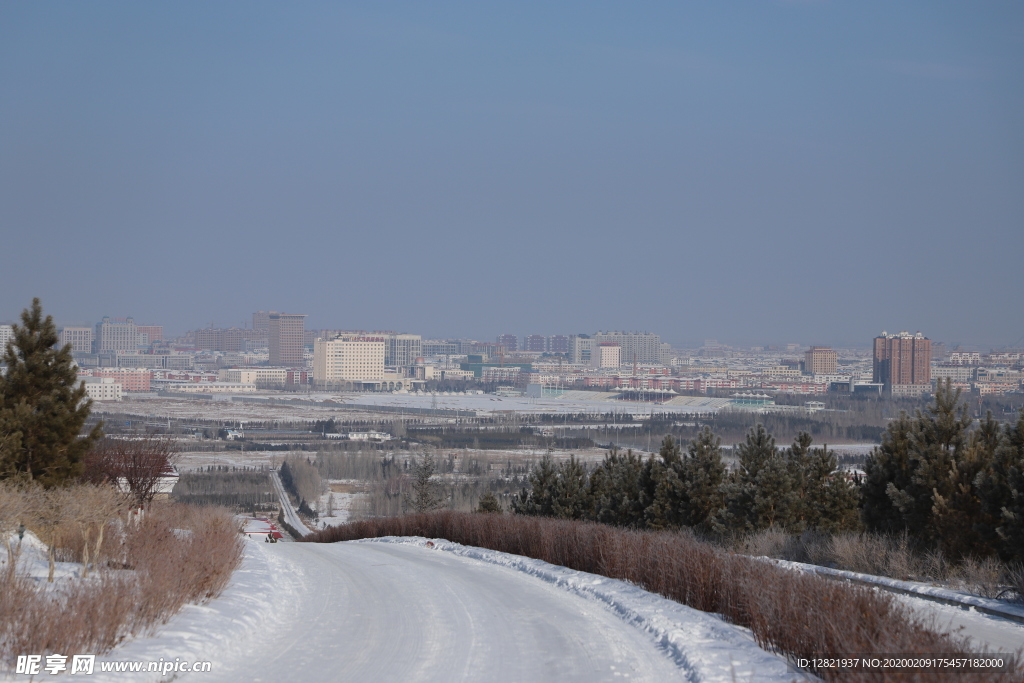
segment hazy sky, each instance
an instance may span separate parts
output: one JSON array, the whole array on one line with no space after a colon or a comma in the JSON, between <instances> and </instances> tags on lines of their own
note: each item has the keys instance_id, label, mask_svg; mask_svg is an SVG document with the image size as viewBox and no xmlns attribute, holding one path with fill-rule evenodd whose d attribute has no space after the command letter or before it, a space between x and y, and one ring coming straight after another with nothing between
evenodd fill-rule
<instances>
[{"instance_id":1,"label":"hazy sky","mask_svg":"<svg viewBox=\"0 0 1024 683\"><path fill-rule=\"evenodd\" d=\"M12 318L37 295L59 321L129 315L177 334L202 325L239 325L259 308L308 314L307 327L392 329L432 336L492 337L502 332L551 334L627 328L654 331L673 343L866 343L881 330L910 329L948 343L1007 345L1024 336L1024 3L915 1L534 3L27 2L0 1L0 319Z\"/></svg>"}]
</instances>

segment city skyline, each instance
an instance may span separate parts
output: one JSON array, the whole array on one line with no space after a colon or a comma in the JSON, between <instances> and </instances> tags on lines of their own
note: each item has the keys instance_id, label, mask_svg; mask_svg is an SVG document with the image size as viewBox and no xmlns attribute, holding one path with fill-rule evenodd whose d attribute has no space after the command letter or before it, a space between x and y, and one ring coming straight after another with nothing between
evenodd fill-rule
<instances>
[{"instance_id":1,"label":"city skyline","mask_svg":"<svg viewBox=\"0 0 1024 683\"><path fill-rule=\"evenodd\" d=\"M312 4L299 8L270 3L175 5L9 3L0 8L0 218L6 249L0 315L13 318L37 295L55 318L69 321L121 314L179 330L243 320L240 311L304 311L310 328L404 329L432 336L493 338L508 331L565 333L615 327L655 331L678 346L713 337L738 346L768 343L861 344L882 329L923 330L932 338L977 347L1007 347L1024 336L1011 302L1024 285L1018 257L1024 252L1024 86L1024 7L1019 2L970 5L780 2L739 5L655 2L622 6L570 2L552 6Z\"/></svg>"}]
</instances>

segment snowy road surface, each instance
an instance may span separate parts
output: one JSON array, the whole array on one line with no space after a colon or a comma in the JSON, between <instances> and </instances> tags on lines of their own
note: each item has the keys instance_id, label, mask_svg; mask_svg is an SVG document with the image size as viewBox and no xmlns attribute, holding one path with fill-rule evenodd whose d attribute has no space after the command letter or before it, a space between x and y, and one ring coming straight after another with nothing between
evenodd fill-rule
<instances>
[{"instance_id":1,"label":"snowy road surface","mask_svg":"<svg viewBox=\"0 0 1024 683\"><path fill-rule=\"evenodd\" d=\"M979 612L973 609L965 609L905 595L898 595L898 600L907 606L928 626L936 631L969 638L971 646L979 653L983 651L1009 653L1024 652L1024 624Z\"/></svg>"},{"instance_id":2,"label":"snowy road surface","mask_svg":"<svg viewBox=\"0 0 1024 683\"><path fill-rule=\"evenodd\" d=\"M312 533L303 523L292 506L277 472L271 470L270 475L271 481L280 500L281 506L285 520L299 535L304 536Z\"/></svg>"},{"instance_id":3,"label":"snowy road surface","mask_svg":"<svg viewBox=\"0 0 1024 683\"><path fill-rule=\"evenodd\" d=\"M273 544L247 542L246 559L223 596L204 606L188 606L155 636L130 642L107 655L104 660L211 660L213 672L179 677L209 683L304 681L686 681L791 681L797 678L781 659L758 648L744 630L623 583L519 557L439 541L430 549L423 538L400 542L299 543ZM157 681L159 676L117 674L108 680Z\"/></svg>"}]
</instances>

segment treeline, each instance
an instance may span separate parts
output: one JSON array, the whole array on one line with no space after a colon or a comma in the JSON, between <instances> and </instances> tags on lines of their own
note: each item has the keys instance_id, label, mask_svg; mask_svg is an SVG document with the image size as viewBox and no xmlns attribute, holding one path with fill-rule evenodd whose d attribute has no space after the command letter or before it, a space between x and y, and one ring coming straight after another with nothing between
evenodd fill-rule
<instances>
[{"instance_id":1,"label":"treeline","mask_svg":"<svg viewBox=\"0 0 1024 683\"><path fill-rule=\"evenodd\" d=\"M177 502L195 505L221 505L238 511L257 512L269 512L277 509L278 501L267 471L263 469L240 468L224 466L209 466L204 470L191 471L181 474L171 494L172 498Z\"/></svg>"},{"instance_id":2,"label":"treeline","mask_svg":"<svg viewBox=\"0 0 1024 683\"><path fill-rule=\"evenodd\" d=\"M593 440L584 436L545 436L538 434L530 427L513 427L483 430L474 428L447 427L439 429L407 427L408 438L417 442L443 449L461 449L466 448L495 450L525 447L554 448L566 450L588 448L594 445Z\"/></svg>"},{"instance_id":3,"label":"treeline","mask_svg":"<svg viewBox=\"0 0 1024 683\"><path fill-rule=\"evenodd\" d=\"M750 428L759 423L779 439L794 439L801 433L806 433L819 442L842 441L878 442L884 430L885 416L867 416L835 412L813 415L782 413L755 413L737 410L723 410L708 416L702 416L698 423L674 423L670 421L652 420L648 428L655 433L670 434L681 441L696 438L705 425L728 443L742 440Z\"/></svg>"},{"instance_id":4,"label":"treeline","mask_svg":"<svg viewBox=\"0 0 1024 683\"><path fill-rule=\"evenodd\" d=\"M285 489L295 497L299 504L299 512L312 516L316 516L320 496L323 490L323 485L319 472L310 459L298 457L288 458L282 463L279 474Z\"/></svg>"},{"instance_id":5,"label":"treeline","mask_svg":"<svg viewBox=\"0 0 1024 683\"><path fill-rule=\"evenodd\" d=\"M573 457L558 464L546 456L529 475L529 486L513 498L512 508L514 513L596 521L634 528L663 529L690 527L710 533L741 534L772 527L798 532L806 530L837 531L858 526L856 482L838 470L834 453L826 448L811 448L812 438L804 433L790 447L781 450L762 425L756 426L738 448L739 467L729 473L722 460L721 441L708 427L683 451L671 436L665 436L659 453L644 459L629 451L624 454L614 449L590 472Z\"/></svg>"},{"instance_id":6,"label":"treeline","mask_svg":"<svg viewBox=\"0 0 1024 683\"><path fill-rule=\"evenodd\" d=\"M934 403L925 411L918 411L912 416L904 414L890 424L881 443L865 463L866 476L862 489L863 519L868 529L885 532L906 532L923 543L955 556L997 556L1006 561L1024 561L1024 409L1015 422L1002 425L989 413L975 426L967 407L960 400L960 389L953 390L948 382L938 387Z\"/></svg>"},{"instance_id":7,"label":"treeline","mask_svg":"<svg viewBox=\"0 0 1024 683\"><path fill-rule=\"evenodd\" d=\"M670 435L665 437L659 453L644 459L631 452L610 451L598 467L589 472L575 457L557 464L547 456L530 473L527 486L512 500L515 513L597 521L621 526L655 529L690 527L706 533L733 536L771 528L786 532L864 530L893 534L906 533L921 548L936 548L955 558L998 556L1005 561L1024 560L1024 410L1015 423L1002 426L989 415L976 426L956 391L947 384L938 388L934 403L925 411L902 415L883 432L882 445L867 458L864 477L854 477L838 469L836 455L826 448L813 448L811 435L803 431L788 448L779 448L766 426L757 424L735 450L739 465L729 472L722 462L721 440L705 426L684 452Z\"/></svg>"}]
</instances>

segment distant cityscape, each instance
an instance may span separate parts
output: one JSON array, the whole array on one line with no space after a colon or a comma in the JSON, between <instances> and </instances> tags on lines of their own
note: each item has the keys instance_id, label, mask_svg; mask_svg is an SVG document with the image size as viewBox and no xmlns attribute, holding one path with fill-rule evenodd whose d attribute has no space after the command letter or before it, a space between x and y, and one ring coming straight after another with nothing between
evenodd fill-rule
<instances>
[{"instance_id":1,"label":"distant cityscape","mask_svg":"<svg viewBox=\"0 0 1024 683\"><path fill-rule=\"evenodd\" d=\"M913 398L932 393L937 382L948 381L965 392L982 396L1023 393L1024 350L1011 348L980 352L948 348L918 332L881 333L872 340L871 350L798 345L734 348L709 339L696 349L673 348L656 333L635 331L602 331L548 336L501 334L493 342L468 339L423 339L421 335L395 332L305 328L306 315L273 311L253 312L251 327L199 328L176 338L165 337L163 325L137 323L132 317L105 317L94 325L60 327L60 345L69 345L88 393L96 401L120 400L127 394L153 392L192 394L242 394L260 391L407 392L471 389L531 397L554 397L568 391L616 391L623 399L660 403L682 395L732 395L747 403L763 402L778 394L821 395L832 392ZM0 344L12 336L12 324L0 324Z\"/></svg>"}]
</instances>

